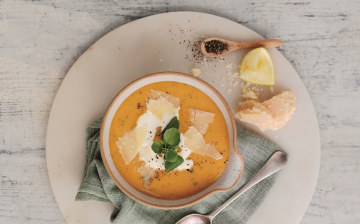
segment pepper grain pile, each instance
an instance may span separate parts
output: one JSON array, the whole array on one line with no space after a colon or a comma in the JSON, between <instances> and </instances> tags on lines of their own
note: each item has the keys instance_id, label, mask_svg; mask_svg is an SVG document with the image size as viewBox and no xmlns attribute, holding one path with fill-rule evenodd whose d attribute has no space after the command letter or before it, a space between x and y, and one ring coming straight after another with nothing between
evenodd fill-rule
<instances>
[{"instance_id":1,"label":"pepper grain pile","mask_svg":"<svg viewBox=\"0 0 360 224\"><path fill-rule=\"evenodd\" d=\"M213 40L205 42L205 48L207 53L213 53L218 54L224 51L224 50L228 50L229 45L226 43L222 42L218 40Z\"/></svg>"}]
</instances>

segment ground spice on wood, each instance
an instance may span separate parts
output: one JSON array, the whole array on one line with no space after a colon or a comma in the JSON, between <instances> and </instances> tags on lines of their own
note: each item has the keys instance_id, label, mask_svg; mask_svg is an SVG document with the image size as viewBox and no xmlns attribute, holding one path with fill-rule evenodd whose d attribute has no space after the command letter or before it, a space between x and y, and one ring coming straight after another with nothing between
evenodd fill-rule
<instances>
[{"instance_id":1,"label":"ground spice on wood","mask_svg":"<svg viewBox=\"0 0 360 224\"><path fill-rule=\"evenodd\" d=\"M207 53L213 53L218 54L224 51L224 50L228 50L229 45L228 44L218 40L213 40L205 42L205 48Z\"/></svg>"}]
</instances>

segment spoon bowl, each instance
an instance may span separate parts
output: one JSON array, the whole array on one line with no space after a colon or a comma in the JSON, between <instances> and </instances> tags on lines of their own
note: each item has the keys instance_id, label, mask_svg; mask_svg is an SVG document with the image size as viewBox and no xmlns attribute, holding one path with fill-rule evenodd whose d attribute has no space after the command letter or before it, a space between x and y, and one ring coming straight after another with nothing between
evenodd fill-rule
<instances>
[{"instance_id":1,"label":"spoon bowl","mask_svg":"<svg viewBox=\"0 0 360 224\"><path fill-rule=\"evenodd\" d=\"M201 51L205 56L210 57L218 57L239 49L256 48L262 47L265 48L272 48L277 47L282 45L282 41L281 40L273 39L269 39L256 41L246 42L236 42L223 39L219 38L208 38L202 42L200 47ZM213 42L214 43L218 45L222 45L222 48L214 48L214 44L211 49L210 46Z\"/></svg>"},{"instance_id":2,"label":"spoon bowl","mask_svg":"<svg viewBox=\"0 0 360 224\"><path fill-rule=\"evenodd\" d=\"M176 224L211 224L212 222L212 217L204 215L195 214L191 214L191 215L186 216L177 222Z\"/></svg>"}]
</instances>

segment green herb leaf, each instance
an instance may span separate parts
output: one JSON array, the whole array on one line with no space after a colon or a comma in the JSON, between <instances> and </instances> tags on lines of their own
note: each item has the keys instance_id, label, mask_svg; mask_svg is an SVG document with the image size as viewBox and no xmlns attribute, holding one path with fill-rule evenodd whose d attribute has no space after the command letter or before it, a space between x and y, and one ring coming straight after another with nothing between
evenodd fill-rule
<instances>
[{"instance_id":1,"label":"green herb leaf","mask_svg":"<svg viewBox=\"0 0 360 224\"><path fill-rule=\"evenodd\" d=\"M171 146L171 149L176 150L179 148L179 145L175 145L177 146Z\"/></svg>"},{"instance_id":2,"label":"green herb leaf","mask_svg":"<svg viewBox=\"0 0 360 224\"><path fill-rule=\"evenodd\" d=\"M163 153L162 152L166 146L166 144L162 141L156 141L155 143L154 141L151 147L153 151L157 154Z\"/></svg>"},{"instance_id":3,"label":"green herb leaf","mask_svg":"<svg viewBox=\"0 0 360 224\"><path fill-rule=\"evenodd\" d=\"M174 119L173 117L171 121L170 121L162 132L162 134L163 136L166 131L167 130L171 128L174 128L179 129L179 122L177 117L175 115Z\"/></svg>"},{"instance_id":4,"label":"green herb leaf","mask_svg":"<svg viewBox=\"0 0 360 224\"><path fill-rule=\"evenodd\" d=\"M184 161L184 159L180 156L178 154L177 159L175 162L171 162L167 161L165 163L165 168L167 173L173 170L183 163Z\"/></svg>"},{"instance_id":5,"label":"green herb leaf","mask_svg":"<svg viewBox=\"0 0 360 224\"><path fill-rule=\"evenodd\" d=\"M175 162L177 159L178 155L176 151L172 149L166 152L165 153L165 160L171 162Z\"/></svg>"},{"instance_id":6,"label":"green herb leaf","mask_svg":"<svg viewBox=\"0 0 360 224\"><path fill-rule=\"evenodd\" d=\"M171 128L167 130L166 131L164 134L163 139L165 143L171 146L175 146L179 144L180 142L180 135L177 129L175 128Z\"/></svg>"}]
</instances>

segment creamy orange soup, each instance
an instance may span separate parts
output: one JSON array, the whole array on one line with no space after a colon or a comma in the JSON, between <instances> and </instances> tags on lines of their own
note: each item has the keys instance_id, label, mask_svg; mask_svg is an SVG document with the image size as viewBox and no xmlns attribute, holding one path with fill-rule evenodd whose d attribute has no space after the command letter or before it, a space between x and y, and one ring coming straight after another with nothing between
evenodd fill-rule
<instances>
[{"instance_id":1,"label":"creamy orange soup","mask_svg":"<svg viewBox=\"0 0 360 224\"><path fill-rule=\"evenodd\" d=\"M229 136L225 120L220 110L210 97L200 90L192 86L183 83L169 81L165 82L159 82L147 85L139 89L133 93L121 104L116 113L111 124L109 140L110 150L112 158L117 169L123 178L133 187L137 190L147 195L158 198L172 200L185 198L193 195L207 188L219 178L224 171L226 167L229 155ZM156 90L166 92L171 95L180 99L179 122L180 122L179 133L185 133L190 125L190 118L189 109L192 108L209 112L214 113L215 117L213 122L211 122L204 138L207 143L212 143L218 151L222 154L223 158L218 160L211 158L207 155L203 156L193 153L190 154L189 159L193 160L194 164L190 170L172 171L168 173L164 170L157 170L146 188L142 177L138 171L138 169L143 161L140 160L138 154L130 164L126 165L115 142L126 132L136 127L138 118L147 110L146 105L146 99L151 90ZM159 136L154 139L158 140Z\"/></svg>"}]
</instances>

